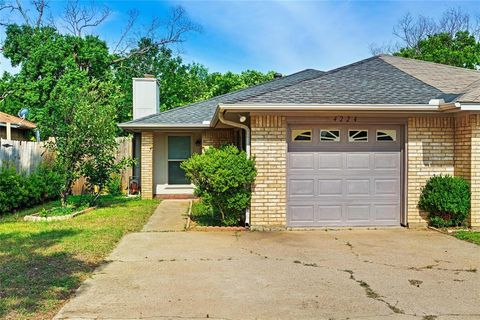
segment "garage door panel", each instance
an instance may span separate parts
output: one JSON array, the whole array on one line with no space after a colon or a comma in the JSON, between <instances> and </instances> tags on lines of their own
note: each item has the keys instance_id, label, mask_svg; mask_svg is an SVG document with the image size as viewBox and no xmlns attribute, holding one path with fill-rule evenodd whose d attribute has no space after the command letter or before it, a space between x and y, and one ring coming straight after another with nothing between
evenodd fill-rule
<instances>
[{"instance_id":1,"label":"garage door panel","mask_svg":"<svg viewBox=\"0 0 480 320\"><path fill-rule=\"evenodd\" d=\"M314 196L315 194L314 185L315 187L315 180L313 179L291 179L289 182L289 192L291 196Z\"/></svg>"},{"instance_id":2,"label":"garage door panel","mask_svg":"<svg viewBox=\"0 0 480 320\"><path fill-rule=\"evenodd\" d=\"M374 179L375 192L373 193L376 195L385 195L396 196L400 191L400 183L399 179L387 179L381 178L379 179Z\"/></svg>"},{"instance_id":3,"label":"garage door panel","mask_svg":"<svg viewBox=\"0 0 480 320\"><path fill-rule=\"evenodd\" d=\"M313 204L309 204L311 205L305 204L307 205L293 205L289 206L289 216L290 222L297 223L307 223L311 224L314 223L315 219L315 205Z\"/></svg>"},{"instance_id":4,"label":"garage door panel","mask_svg":"<svg viewBox=\"0 0 480 320\"><path fill-rule=\"evenodd\" d=\"M318 194L319 196L324 195L342 195L343 193L343 183L341 179L318 179Z\"/></svg>"},{"instance_id":5,"label":"garage door panel","mask_svg":"<svg viewBox=\"0 0 480 320\"><path fill-rule=\"evenodd\" d=\"M374 156L374 170L390 169L399 170L400 168L400 156L398 152L394 153L375 153Z\"/></svg>"},{"instance_id":6,"label":"garage door panel","mask_svg":"<svg viewBox=\"0 0 480 320\"><path fill-rule=\"evenodd\" d=\"M375 205L374 206L374 219L377 220L391 221L395 222L399 221L399 215L398 217L399 208L399 204L383 204L377 205L379 204Z\"/></svg>"},{"instance_id":7,"label":"garage door panel","mask_svg":"<svg viewBox=\"0 0 480 320\"><path fill-rule=\"evenodd\" d=\"M358 205L347 205L345 206L346 212L346 220L349 221L370 221L370 205L364 204L366 205L360 205L356 204Z\"/></svg>"},{"instance_id":8,"label":"garage door panel","mask_svg":"<svg viewBox=\"0 0 480 320\"><path fill-rule=\"evenodd\" d=\"M371 165L370 164L370 154L368 153L347 153L346 156L346 165L345 169L349 170L354 169L356 170L361 169L366 170L370 170Z\"/></svg>"},{"instance_id":9,"label":"garage door panel","mask_svg":"<svg viewBox=\"0 0 480 320\"><path fill-rule=\"evenodd\" d=\"M318 205L317 208L317 214L316 221L319 222L336 222L340 223L342 220L342 206L340 205Z\"/></svg>"},{"instance_id":10,"label":"garage door panel","mask_svg":"<svg viewBox=\"0 0 480 320\"><path fill-rule=\"evenodd\" d=\"M344 157L343 153L318 153L318 169L320 170L324 169L329 170L335 169L340 170L343 168L343 157Z\"/></svg>"},{"instance_id":11,"label":"garage door panel","mask_svg":"<svg viewBox=\"0 0 480 320\"><path fill-rule=\"evenodd\" d=\"M346 196L353 195L357 196L361 195L366 196L370 196L370 179L346 179L345 183L346 185Z\"/></svg>"},{"instance_id":12,"label":"garage door panel","mask_svg":"<svg viewBox=\"0 0 480 320\"><path fill-rule=\"evenodd\" d=\"M315 154L313 153L290 153L289 156L289 168L293 170L305 170L305 169L309 170L313 170L315 161L314 162Z\"/></svg>"}]
</instances>

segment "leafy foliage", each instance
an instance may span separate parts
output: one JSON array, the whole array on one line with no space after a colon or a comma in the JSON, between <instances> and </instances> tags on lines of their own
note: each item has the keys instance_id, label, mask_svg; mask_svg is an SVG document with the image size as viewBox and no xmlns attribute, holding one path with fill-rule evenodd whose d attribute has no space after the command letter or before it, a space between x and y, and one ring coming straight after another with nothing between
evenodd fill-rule
<instances>
[{"instance_id":1,"label":"leafy foliage","mask_svg":"<svg viewBox=\"0 0 480 320\"><path fill-rule=\"evenodd\" d=\"M470 209L470 188L468 182L464 179L460 177L444 176L435 176L430 178L425 186L422 190L418 205L420 209L429 213L429 221L431 225L442 228L454 226L460 226L465 225Z\"/></svg>"},{"instance_id":2,"label":"leafy foliage","mask_svg":"<svg viewBox=\"0 0 480 320\"><path fill-rule=\"evenodd\" d=\"M114 157L117 146L115 139L116 135L115 108L116 99L121 96L117 86L110 82L95 82L86 83L88 77L82 72L75 71L70 73L61 80L65 81L56 88L53 96L56 97L52 114L53 118L58 120L50 129L55 140L48 143L48 148L56 153L56 162L64 179L64 184L61 191L62 204L66 205L67 197L75 180L84 175L91 190L97 189L97 197L109 181L111 175L116 173L126 165L126 160L116 163ZM83 86L77 87L71 84L84 82Z\"/></svg>"},{"instance_id":3,"label":"leafy foliage","mask_svg":"<svg viewBox=\"0 0 480 320\"><path fill-rule=\"evenodd\" d=\"M30 207L58 197L60 194L60 189L62 182L62 178L51 164L45 162L34 172L28 176L17 172L13 166L7 165L0 167L0 214L10 212L22 208Z\"/></svg>"},{"instance_id":4,"label":"leafy foliage","mask_svg":"<svg viewBox=\"0 0 480 320\"><path fill-rule=\"evenodd\" d=\"M174 56L171 49L164 47L152 48L152 39L144 38L139 41L138 48L131 49L133 52L147 48L151 48L144 54L140 56L136 55L129 59L114 65L115 78L123 93L125 93L124 100L120 103L119 120L124 121L131 119L132 113L131 105L132 101L132 90L131 79L135 77L142 77L146 74L150 74L159 79L161 92L160 107L162 111L206 99L250 86L262 83L273 79L275 72L262 73L258 71L248 70L238 74L230 72L224 73L209 73L206 67L197 63L185 64L180 56Z\"/></svg>"},{"instance_id":5,"label":"leafy foliage","mask_svg":"<svg viewBox=\"0 0 480 320\"><path fill-rule=\"evenodd\" d=\"M28 26L9 25L6 30L6 37L3 49L3 55L11 61L12 65L21 67L19 73L15 75L4 74L0 85L1 95L5 97L1 110L15 115L22 107L28 107L31 111L30 115L32 120L38 124L43 136L48 137L48 129L58 120L51 116L55 111L55 101L58 97L58 92L64 90L63 86L67 83L73 87L82 87L86 81L94 79L102 79L110 73L110 56L106 43L97 37L89 36L83 38L60 34L52 27L33 28Z\"/></svg>"},{"instance_id":6,"label":"leafy foliage","mask_svg":"<svg viewBox=\"0 0 480 320\"><path fill-rule=\"evenodd\" d=\"M6 28L6 36L2 53L15 66L20 67L19 74L11 75L5 72L0 81L0 110L15 115L22 107L30 108L30 120L36 122L44 139L51 135L50 129L58 121L57 100L60 94L69 95L68 90L72 91L92 81L101 82L113 81L119 88L118 92L122 93L113 100L118 122L132 120L132 78L151 74L159 78L161 90L161 110L166 110L205 99L273 79L274 72L264 73L249 70L238 74L230 73L209 73L206 67L197 63L185 64L181 57L174 55L171 49L164 46L157 47L152 39L144 38L139 41L137 47L122 55L111 53L105 41L95 36L80 37L62 34L52 27L38 27L10 25ZM117 134L121 131L117 127Z\"/></svg>"},{"instance_id":7,"label":"leafy foliage","mask_svg":"<svg viewBox=\"0 0 480 320\"><path fill-rule=\"evenodd\" d=\"M229 145L218 148L209 147L203 154L196 154L181 164L181 168L186 171L187 176L195 186L196 194L201 197L204 204L211 207L214 213L219 214L223 224L228 225L236 225L244 221L244 213L250 202L251 194L251 185L255 179L256 173L253 160L247 159L246 152L238 150L235 146Z\"/></svg>"},{"instance_id":8,"label":"leafy foliage","mask_svg":"<svg viewBox=\"0 0 480 320\"><path fill-rule=\"evenodd\" d=\"M476 40L475 36L466 31L460 31L453 36L449 33L440 33L428 36L426 39L421 39L415 47L408 47L400 49L395 55L410 58L434 62L465 68L476 69L480 64L480 43Z\"/></svg>"}]
</instances>

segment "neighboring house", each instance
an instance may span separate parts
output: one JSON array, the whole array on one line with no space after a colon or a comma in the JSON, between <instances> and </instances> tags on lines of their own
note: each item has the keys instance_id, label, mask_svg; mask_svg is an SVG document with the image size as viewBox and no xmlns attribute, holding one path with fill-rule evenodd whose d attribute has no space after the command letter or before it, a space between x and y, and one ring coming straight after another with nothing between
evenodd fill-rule
<instances>
[{"instance_id":1,"label":"neighboring house","mask_svg":"<svg viewBox=\"0 0 480 320\"><path fill-rule=\"evenodd\" d=\"M37 128L35 124L27 120L6 113L0 112L0 138L11 140L17 140L24 141L28 140L31 135L31 131Z\"/></svg>"},{"instance_id":2,"label":"neighboring house","mask_svg":"<svg viewBox=\"0 0 480 320\"><path fill-rule=\"evenodd\" d=\"M432 175L447 174L465 177L471 184L472 196L470 225L480 227L480 72L433 63L385 55L380 55L326 72L306 70L260 85L175 109L158 113L159 96L156 79L134 79L134 120L120 125L124 129L138 133L139 145L137 149L141 156L141 191L144 198L191 192L191 188L179 166L181 161L209 146L233 143L251 153L255 160L258 173L253 190L250 212L247 222L254 228L343 226L425 226L425 215L417 206L421 189Z\"/></svg>"}]
</instances>

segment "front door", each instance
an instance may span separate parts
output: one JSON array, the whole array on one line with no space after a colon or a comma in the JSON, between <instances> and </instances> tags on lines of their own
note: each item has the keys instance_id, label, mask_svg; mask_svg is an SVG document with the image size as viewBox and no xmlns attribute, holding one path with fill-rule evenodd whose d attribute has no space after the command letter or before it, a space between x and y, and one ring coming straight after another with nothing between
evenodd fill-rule
<instances>
[{"instance_id":1,"label":"front door","mask_svg":"<svg viewBox=\"0 0 480 320\"><path fill-rule=\"evenodd\" d=\"M190 184L190 180L186 178L184 170L180 169L180 164L191 156L191 136L168 136L168 184L182 185L186 184Z\"/></svg>"}]
</instances>

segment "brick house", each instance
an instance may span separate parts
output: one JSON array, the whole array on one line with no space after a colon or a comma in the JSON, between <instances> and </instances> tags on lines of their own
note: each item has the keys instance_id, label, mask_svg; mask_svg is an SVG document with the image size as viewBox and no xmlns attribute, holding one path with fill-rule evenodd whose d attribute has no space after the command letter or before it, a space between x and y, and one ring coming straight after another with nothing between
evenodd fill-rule
<instances>
[{"instance_id":1,"label":"brick house","mask_svg":"<svg viewBox=\"0 0 480 320\"><path fill-rule=\"evenodd\" d=\"M135 133L136 155L141 159L137 174L140 178L142 197L192 194L192 188L179 167L181 161L206 147L232 143L244 149L255 158L258 175L254 186L250 211L247 221L252 228L347 226L424 226L426 215L417 208L420 190L430 176L442 174L461 176L470 181L472 194L470 226L480 228L480 72L461 68L385 55L380 55L326 72L309 69L256 86L164 112L158 112L160 96L156 80L151 78L134 79L134 119L119 126Z\"/></svg>"}]
</instances>

